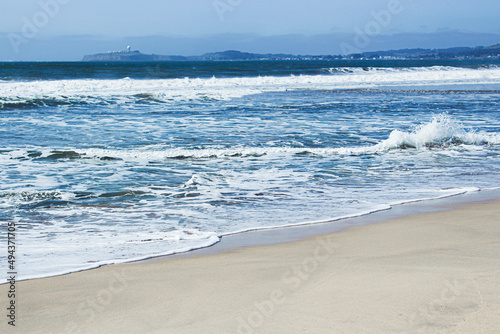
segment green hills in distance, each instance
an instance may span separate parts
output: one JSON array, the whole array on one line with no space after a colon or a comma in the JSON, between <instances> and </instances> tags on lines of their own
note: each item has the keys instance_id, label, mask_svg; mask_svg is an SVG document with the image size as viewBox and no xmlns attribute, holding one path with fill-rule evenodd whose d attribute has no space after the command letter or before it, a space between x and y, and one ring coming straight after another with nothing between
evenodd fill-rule
<instances>
[{"instance_id":1,"label":"green hills in distance","mask_svg":"<svg viewBox=\"0 0 500 334\"><path fill-rule=\"evenodd\" d=\"M500 59L500 44L496 44L488 47L459 47L443 49L406 49L360 53L347 55L303 55L281 54L260 54L243 52L232 50L221 52L207 53L200 56L174 56L166 55L144 54L136 50L116 51L84 56L83 61L96 62L141 62L164 61L252 61L275 60L329 60L352 59L407 59L411 60L428 59Z\"/></svg>"}]
</instances>

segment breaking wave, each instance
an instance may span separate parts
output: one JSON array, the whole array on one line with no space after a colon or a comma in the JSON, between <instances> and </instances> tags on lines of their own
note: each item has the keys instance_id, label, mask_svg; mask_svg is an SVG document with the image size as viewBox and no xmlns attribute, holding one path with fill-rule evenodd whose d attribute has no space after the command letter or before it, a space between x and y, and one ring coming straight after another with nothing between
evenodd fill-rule
<instances>
[{"instance_id":1,"label":"breaking wave","mask_svg":"<svg viewBox=\"0 0 500 334\"><path fill-rule=\"evenodd\" d=\"M431 122L420 125L414 131L408 132L404 132L399 130L395 130L390 134L389 138L374 146L375 151L384 151L394 149L414 148L419 149L426 147L447 147L457 145L495 145L500 144L500 134L496 133L478 132L473 129L467 129L459 122L448 116L443 114L433 118Z\"/></svg>"},{"instance_id":2,"label":"breaking wave","mask_svg":"<svg viewBox=\"0 0 500 334\"><path fill-rule=\"evenodd\" d=\"M55 160L62 159L96 159L110 161L162 161L168 159L226 159L230 158L267 157L298 155L314 155L321 156L344 155L380 154L389 151L407 149L431 149L439 148L444 149L452 147L472 145L476 146L500 144L500 134L474 130L465 128L462 124L446 114L442 114L433 118L430 122L419 125L412 131L393 130L386 139L374 145L368 146L331 148L332 147L318 148L296 147L235 147L231 148L217 146L194 149L163 147L158 145L145 147L141 149L125 150L93 148L85 149L57 150L13 151L9 152L10 158L25 159L51 159Z\"/></svg>"},{"instance_id":3,"label":"breaking wave","mask_svg":"<svg viewBox=\"0 0 500 334\"><path fill-rule=\"evenodd\" d=\"M324 69L325 75L275 76L253 77L219 78L144 79L94 80L87 79L83 80L31 81L25 82L0 81L0 107L7 108L88 104L104 105L109 104L150 103L169 103L181 101L206 100L226 100L254 94L292 90L319 90L368 89L389 86L407 86L455 84L500 84L500 68L495 66L476 68L463 68L436 66L419 68L338 68Z\"/></svg>"}]
</instances>

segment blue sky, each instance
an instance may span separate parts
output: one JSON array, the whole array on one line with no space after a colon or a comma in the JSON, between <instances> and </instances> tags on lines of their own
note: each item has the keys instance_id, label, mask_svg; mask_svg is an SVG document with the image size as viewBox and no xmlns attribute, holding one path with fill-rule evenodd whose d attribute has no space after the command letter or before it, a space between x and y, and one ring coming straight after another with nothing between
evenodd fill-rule
<instances>
[{"instance_id":1,"label":"blue sky","mask_svg":"<svg viewBox=\"0 0 500 334\"><path fill-rule=\"evenodd\" d=\"M162 53L167 48L161 43L168 43L169 54L185 54L189 52L207 52L220 50L210 49L210 44L202 41L212 40L212 45L224 47L224 33L239 42L235 35L252 36L252 43L247 46L261 52L266 52L262 39L274 36L298 35L311 40L300 49L294 48L294 38L279 41L280 48L299 51L298 53L313 53L330 49L314 45L317 35L332 35L351 43L349 35L355 36L358 31L373 31L368 49L378 46L376 40L388 35L407 34L436 34L442 37L442 33L449 31L467 34L488 34L494 40L494 34L500 34L500 0L486 0L479 2L459 0L305 0L163 0L36 0L10 1L0 0L0 60L10 60L45 59L63 51L64 45L78 42L78 52L82 52L88 45L87 53L106 51L94 49L108 46L112 48L133 41L150 52ZM338 50L339 41L332 43L330 54ZM200 45L199 49L186 47L191 43ZM159 38L153 43L152 37ZM233 44L242 47L241 43Z\"/></svg>"}]
</instances>

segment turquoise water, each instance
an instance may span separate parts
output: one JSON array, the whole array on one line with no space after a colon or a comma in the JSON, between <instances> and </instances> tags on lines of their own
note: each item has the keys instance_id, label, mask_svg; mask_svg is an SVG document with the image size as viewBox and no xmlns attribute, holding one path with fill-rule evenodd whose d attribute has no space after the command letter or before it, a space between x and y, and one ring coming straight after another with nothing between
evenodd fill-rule
<instances>
[{"instance_id":1,"label":"turquoise water","mask_svg":"<svg viewBox=\"0 0 500 334\"><path fill-rule=\"evenodd\" d=\"M296 62L146 63L138 64L64 63L0 63L0 205L4 232L8 222L15 221L18 227L19 272L22 278L45 276L93 267L103 264L178 252L213 244L224 234L253 229L321 221L385 209L396 203L500 187L500 68L491 63L465 62L438 63L397 61L380 63Z\"/></svg>"}]
</instances>

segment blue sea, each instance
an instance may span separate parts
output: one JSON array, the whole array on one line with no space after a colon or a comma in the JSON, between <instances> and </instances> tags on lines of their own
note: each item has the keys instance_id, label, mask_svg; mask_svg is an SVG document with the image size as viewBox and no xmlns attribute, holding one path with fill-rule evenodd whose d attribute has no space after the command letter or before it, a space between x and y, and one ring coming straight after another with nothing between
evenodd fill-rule
<instances>
[{"instance_id":1,"label":"blue sea","mask_svg":"<svg viewBox=\"0 0 500 334\"><path fill-rule=\"evenodd\" d=\"M0 194L1 224L0 243L6 247L8 221L17 224L17 268L20 278L42 277L96 267L101 265L181 252L212 245L225 235L242 231L325 221L389 209L396 204L500 187L500 61L418 61L388 60L384 61L308 61L116 63L0 63ZM1 272L7 273L6 251L0 254Z\"/></svg>"}]
</instances>

